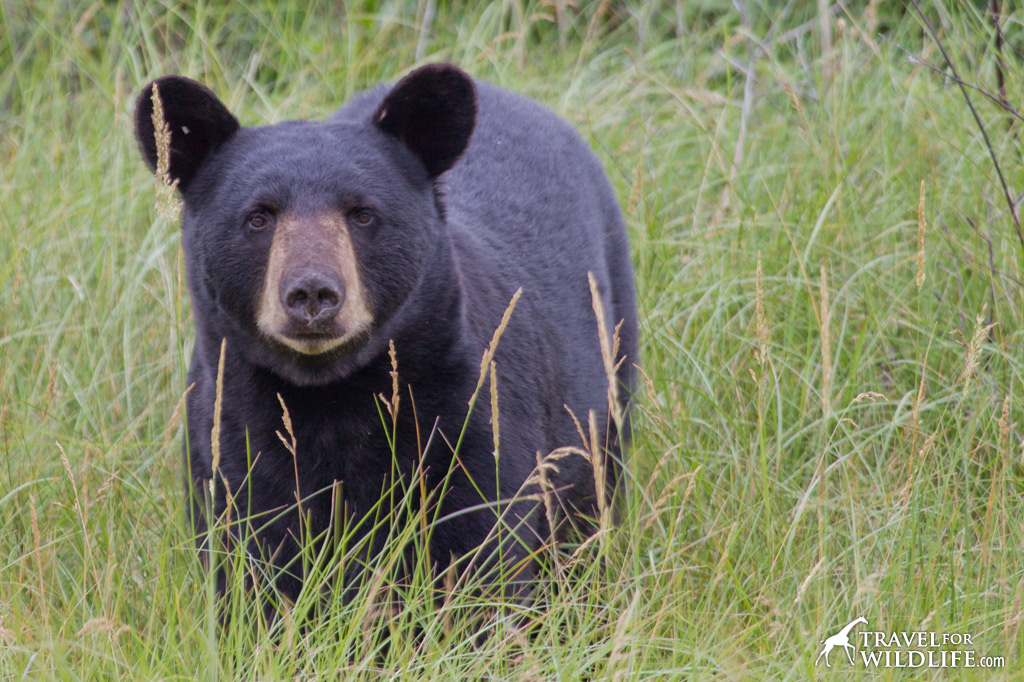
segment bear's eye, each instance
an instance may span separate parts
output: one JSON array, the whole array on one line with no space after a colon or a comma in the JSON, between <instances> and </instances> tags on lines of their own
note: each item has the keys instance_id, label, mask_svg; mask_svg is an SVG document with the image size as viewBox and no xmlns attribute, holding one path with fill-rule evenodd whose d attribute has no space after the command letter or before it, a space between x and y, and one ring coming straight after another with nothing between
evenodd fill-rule
<instances>
[{"instance_id":1,"label":"bear's eye","mask_svg":"<svg viewBox=\"0 0 1024 682\"><path fill-rule=\"evenodd\" d=\"M352 221L359 226L364 227L371 225L374 221L374 215L371 211L364 209L357 209L351 213L351 217Z\"/></svg>"},{"instance_id":2,"label":"bear's eye","mask_svg":"<svg viewBox=\"0 0 1024 682\"><path fill-rule=\"evenodd\" d=\"M261 231L269 225L270 219L266 213L262 211L256 211L249 215L246 221L249 228L254 231Z\"/></svg>"}]
</instances>

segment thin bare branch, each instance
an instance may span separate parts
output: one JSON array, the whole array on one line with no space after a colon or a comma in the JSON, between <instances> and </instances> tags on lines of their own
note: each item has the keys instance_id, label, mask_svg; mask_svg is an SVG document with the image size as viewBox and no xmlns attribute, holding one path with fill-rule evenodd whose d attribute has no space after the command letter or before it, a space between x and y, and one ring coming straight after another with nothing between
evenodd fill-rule
<instances>
[{"instance_id":1,"label":"thin bare branch","mask_svg":"<svg viewBox=\"0 0 1024 682\"><path fill-rule=\"evenodd\" d=\"M933 26L921 9L917 0L910 0L935 42L959 85L964 98L980 130L1000 181L1021 246L1024 248L1024 234L1014 201L983 122L973 104L968 91L960 78L955 66L945 48Z\"/></svg>"},{"instance_id":2,"label":"thin bare branch","mask_svg":"<svg viewBox=\"0 0 1024 682\"><path fill-rule=\"evenodd\" d=\"M917 56L913 54L899 44L894 42L887 37L883 35L882 39L905 54L907 58L910 62L924 67L955 82L960 85L971 89L981 94L1019 120L1024 121L1024 116L1010 105L1008 102L978 86L964 81Z\"/></svg>"}]
</instances>

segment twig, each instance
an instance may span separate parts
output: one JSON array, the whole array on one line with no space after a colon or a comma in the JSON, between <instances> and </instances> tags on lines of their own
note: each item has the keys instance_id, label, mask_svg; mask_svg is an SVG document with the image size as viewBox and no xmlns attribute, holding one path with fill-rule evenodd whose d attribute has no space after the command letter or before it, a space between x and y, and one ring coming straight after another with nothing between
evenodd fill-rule
<instances>
[{"instance_id":1,"label":"twig","mask_svg":"<svg viewBox=\"0 0 1024 682\"><path fill-rule=\"evenodd\" d=\"M789 42L796 38L798 38L814 29L816 23L820 21L820 18L815 18L788 30L779 35L779 40L783 42ZM832 15L838 14L843 8L842 4L837 2L827 8L828 13Z\"/></svg>"},{"instance_id":2,"label":"twig","mask_svg":"<svg viewBox=\"0 0 1024 682\"><path fill-rule=\"evenodd\" d=\"M961 81L957 70L934 28L921 9L917 0L910 0L931 35L958 83L964 98L980 130L1002 186L1005 198L1010 209L1011 214L1021 246L1024 247L1024 234L1015 204L984 125L972 102L968 90Z\"/></svg>"},{"instance_id":3,"label":"twig","mask_svg":"<svg viewBox=\"0 0 1024 682\"><path fill-rule=\"evenodd\" d=\"M435 13L436 0L426 0L422 15L415 53L415 58L417 62L424 58Z\"/></svg>"},{"instance_id":4,"label":"twig","mask_svg":"<svg viewBox=\"0 0 1024 682\"><path fill-rule=\"evenodd\" d=\"M990 8L991 10L991 21L995 29L995 47L997 59L996 70L998 89L1001 98L1005 103L1007 100L1005 86L1005 71L1006 67L1003 57L1003 36L1000 21L1001 12L1000 11L999 0L991 0Z\"/></svg>"},{"instance_id":5,"label":"twig","mask_svg":"<svg viewBox=\"0 0 1024 682\"><path fill-rule=\"evenodd\" d=\"M785 21L793 7L795 0L789 0L772 24L762 40L753 34L751 20L744 0L732 0L741 18L742 28L741 33L751 42L748 62L745 66L732 59L724 50L719 50L719 54L744 76L743 100L741 106L740 127L729 172L729 178L720 195L717 208L711 224L718 224L723 220L730 204L730 191L734 188L738 178L739 169L742 164L749 121L755 98L755 67L759 52L766 55L770 52L767 44L773 40L777 27Z\"/></svg>"},{"instance_id":6,"label":"twig","mask_svg":"<svg viewBox=\"0 0 1024 682\"><path fill-rule=\"evenodd\" d=\"M891 40L886 36L882 35L881 38L894 47L905 54L907 58L910 62L924 67L955 82L960 85L976 91L981 94L1019 120L1024 121L1024 116L1011 106L1008 102L976 85L966 82L951 74L935 66L918 56L913 54L897 43Z\"/></svg>"},{"instance_id":7,"label":"twig","mask_svg":"<svg viewBox=\"0 0 1024 682\"><path fill-rule=\"evenodd\" d=\"M740 128L729 173L729 178L720 195L717 209L712 221L713 226L719 224L723 219L729 207L730 191L734 188L738 177L739 167L742 162L749 118L753 104L754 84L755 79L754 72L755 63L760 47L755 44L750 46L750 53L745 75L743 100L740 121ZM742 0L733 0L740 14L745 28L750 29L750 24L745 4Z\"/></svg>"},{"instance_id":8,"label":"twig","mask_svg":"<svg viewBox=\"0 0 1024 682\"><path fill-rule=\"evenodd\" d=\"M818 14L822 61L823 69L826 74L830 74L832 70L832 59L833 39L831 27L831 15L828 10L829 6L828 0L818 0Z\"/></svg>"}]
</instances>

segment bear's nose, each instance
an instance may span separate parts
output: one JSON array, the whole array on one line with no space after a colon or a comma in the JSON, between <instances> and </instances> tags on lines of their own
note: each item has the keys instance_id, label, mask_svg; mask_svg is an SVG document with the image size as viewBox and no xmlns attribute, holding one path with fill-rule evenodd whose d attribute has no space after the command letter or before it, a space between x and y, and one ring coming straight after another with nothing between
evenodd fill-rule
<instances>
[{"instance_id":1,"label":"bear's nose","mask_svg":"<svg viewBox=\"0 0 1024 682\"><path fill-rule=\"evenodd\" d=\"M334 271L302 268L291 272L284 280L284 284L281 289L281 299L285 309L294 321L308 325L321 324L332 319L341 307L344 297L344 285Z\"/></svg>"}]
</instances>

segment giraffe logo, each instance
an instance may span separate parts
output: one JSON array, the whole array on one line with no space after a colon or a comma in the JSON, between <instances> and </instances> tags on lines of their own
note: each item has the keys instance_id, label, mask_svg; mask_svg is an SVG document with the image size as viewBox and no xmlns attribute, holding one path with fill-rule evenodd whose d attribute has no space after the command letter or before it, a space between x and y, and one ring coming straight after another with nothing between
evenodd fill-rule
<instances>
[{"instance_id":1,"label":"giraffe logo","mask_svg":"<svg viewBox=\"0 0 1024 682\"><path fill-rule=\"evenodd\" d=\"M829 655L835 647L843 647L851 664L854 664L854 656L855 648L850 642L849 632L858 624L867 624L866 618L862 617L858 617L846 625L836 634L829 637L822 641L824 646L821 652L815 660L815 666L824 656L827 667L831 667L829 659Z\"/></svg>"}]
</instances>

